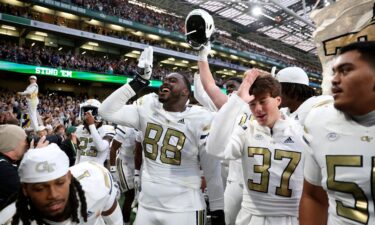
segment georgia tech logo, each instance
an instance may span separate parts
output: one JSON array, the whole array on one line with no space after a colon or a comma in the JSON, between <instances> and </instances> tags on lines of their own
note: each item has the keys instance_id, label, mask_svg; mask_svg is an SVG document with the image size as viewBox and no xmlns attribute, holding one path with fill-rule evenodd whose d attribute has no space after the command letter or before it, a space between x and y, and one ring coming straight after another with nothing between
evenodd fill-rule
<instances>
[{"instance_id":1,"label":"georgia tech logo","mask_svg":"<svg viewBox=\"0 0 375 225\"><path fill-rule=\"evenodd\" d=\"M55 169L56 164L54 163L49 163L46 161L38 163L37 163L35 167L35 170L38 172L49 172L49 173L54 171Z\"/></svg>"}]
</instances>

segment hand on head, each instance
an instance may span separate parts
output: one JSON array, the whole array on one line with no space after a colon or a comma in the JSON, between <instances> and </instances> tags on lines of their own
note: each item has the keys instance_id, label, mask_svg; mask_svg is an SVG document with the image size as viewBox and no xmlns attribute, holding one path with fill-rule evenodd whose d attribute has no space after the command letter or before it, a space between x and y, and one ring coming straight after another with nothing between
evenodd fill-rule
<instances>
[{"instance_id":1,"label":"hand on head","mask_svg":"<svg viewBox=\"0 0 375 225\"><path fill-rule=\"evenodd\" d=\"M248 103L252 101L255 98L254 95L250 95L249 92L250 89L252 85L260 74L258 70L256 69L249 69L251 70L247 70L244 75L244 78L237 92L237 95L246 102Z\"/></svg>"}]
</instances>

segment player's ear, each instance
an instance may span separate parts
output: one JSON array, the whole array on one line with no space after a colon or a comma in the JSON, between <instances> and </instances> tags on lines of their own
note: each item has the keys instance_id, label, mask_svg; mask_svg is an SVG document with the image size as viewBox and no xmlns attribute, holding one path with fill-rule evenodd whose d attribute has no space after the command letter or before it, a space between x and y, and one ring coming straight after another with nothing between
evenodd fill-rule
<instances>
[{"instance_id":1,"label":"player's ear","mask_svg":"<svg viewBox=\"0 0 375 225\"><path fill-rule=\"evenodd\" d=\"M189 96L189 92L188 89L187 90L186 88L182 90L181 95L182 96Z\"/></svg>"}]
</instances>

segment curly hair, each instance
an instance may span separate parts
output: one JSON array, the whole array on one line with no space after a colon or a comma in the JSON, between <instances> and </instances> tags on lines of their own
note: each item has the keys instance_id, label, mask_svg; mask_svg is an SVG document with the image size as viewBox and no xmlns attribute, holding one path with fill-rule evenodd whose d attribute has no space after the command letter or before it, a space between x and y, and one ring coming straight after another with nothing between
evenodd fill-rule
<instances>
[{"instance_id":1,"label":"curly hair","mask_svg":"<svg viewBox=\"0 0 375 225\"><path fill-rule=\"evenodd\" d=\"M22 189L20 189L18 198L16 202L16 206L17 210L15 215L13 216L12 225L17 225L21 220L23 225L30 225L34 219L38 225L49 225L43 219L43 218L37 210L30 201L28 197L23 194ZM76 178L72 177L72 181L69 187L70 188L69 199L70 204L72 209L77 209L72 211L70 216L73 222L79 223L80 221L78 217L78 210L81 202L81 208L80 212L84 222L87 222L87 205L85 196L84 192L80 183ZM79 198L77 198L77 193Z\"/></svg>"}]
</instances>

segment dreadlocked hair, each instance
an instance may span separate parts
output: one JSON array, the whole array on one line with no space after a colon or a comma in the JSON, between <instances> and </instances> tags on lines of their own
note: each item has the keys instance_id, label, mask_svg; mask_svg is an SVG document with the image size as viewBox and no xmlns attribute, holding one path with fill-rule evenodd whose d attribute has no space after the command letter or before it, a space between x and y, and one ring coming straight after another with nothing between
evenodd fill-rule
<instances>
[{"instance_id":1,"label":"dreadlocked hair","mask_svg":"<svg viewBox=\"0 0 375 225\"><path fill-rule=\"evenodd\" d=\"M23 225L30 225L34 219L38 225L49 225L43 219L42 215L37 211L30 201L28 197L24 195L22 189L20 189L16 203L16 213L13 217L11 225L18 225L21 220ZM80 223L78 216L78 209L80 205L80 212L84 222L87 222L87 204L84 192L80 183L76 178L72 177L71 183L69 187L70 188L69 199L69 203L72 209L71 216L72 222Z\"/></svg>"}]
</instances>

